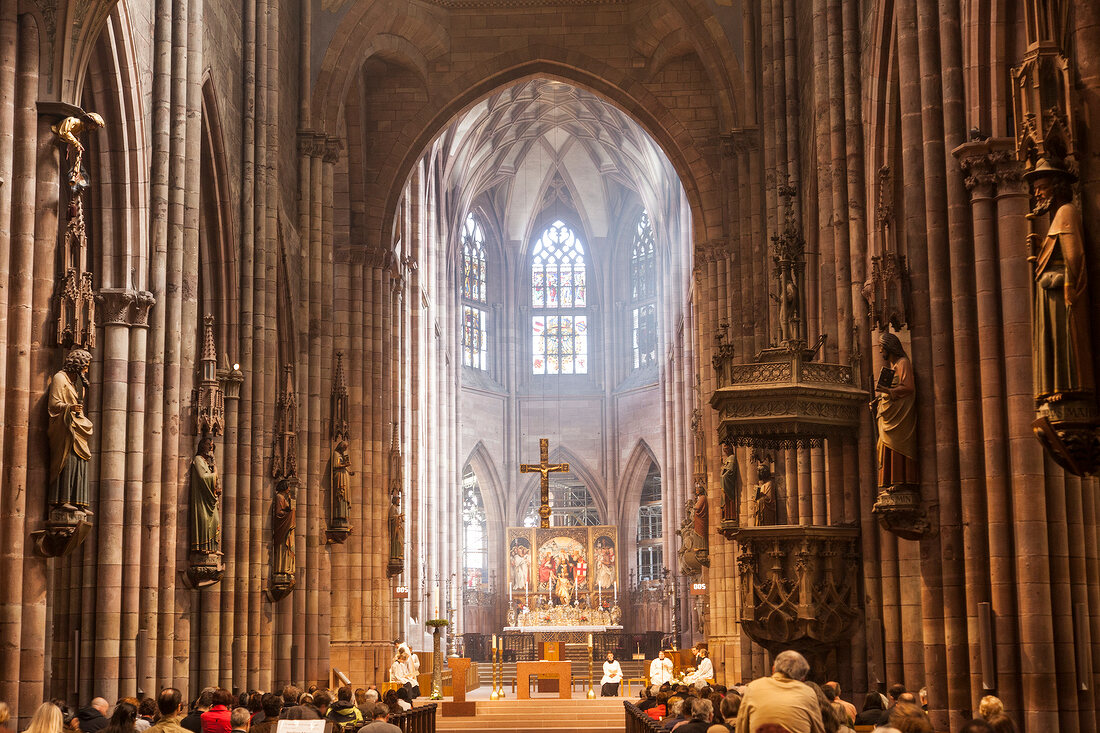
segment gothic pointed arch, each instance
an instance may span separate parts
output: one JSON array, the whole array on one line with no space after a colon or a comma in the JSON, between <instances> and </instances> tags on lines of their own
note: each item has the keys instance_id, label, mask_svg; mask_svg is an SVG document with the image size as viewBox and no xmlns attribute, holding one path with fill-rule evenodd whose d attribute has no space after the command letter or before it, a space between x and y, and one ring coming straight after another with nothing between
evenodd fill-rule
<instances>
[{"instance_id":1,"label":"gothic pointed arch","mask_svg":"<svg viewBox=\"0 0 1100 733\"><path fill-rule=\"evenodd\" d=\"M200 190L199 232L200 294L200 314L214 316L219 353L235 352L237 348L237 315L239 311L238 262L236 243L238 235L231 198L223 129L213 80L207 76L202 86L202 146L200 163L204 184Z\"/></svg>"},{"instance_id":2,"label":"gothic pointed arch","mask_svg":"<svg viewBox=\"0 0 1100 733\"><path fill-rule=\"evenodd\" d=\"M94 271L97 287L145 290L147 273L143 264L149 256L148 223L145 216L149 206L149 192L145 183L149 165L145 119L131 28L126 3L119 3L97 22L101 32L88 45L87 55L79 70L79 84L73 83L73 91L81 108L100 114L108 124L94 135L88 135L86 160L92 177L88 209L96 213L88 219L88 241L92 244L87 265Z\"/></svg>"}]
</instances>

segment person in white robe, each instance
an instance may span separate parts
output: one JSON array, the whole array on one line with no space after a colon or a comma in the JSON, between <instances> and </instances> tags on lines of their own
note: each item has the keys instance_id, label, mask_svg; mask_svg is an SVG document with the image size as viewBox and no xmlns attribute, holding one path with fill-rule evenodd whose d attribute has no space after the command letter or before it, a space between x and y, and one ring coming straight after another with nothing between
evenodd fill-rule
<instances>
[{"instance_id":1,"label":"person in white robe","mask_svg":"<svg viewBox=\"0 0 1100 733\"><path fill-rule=\"evenodd\" d=\"M409 668L407 662L408 656L403 651L398 653L397 657L393 661L389 670L389 681L403 686L409 682Z\"/></svg>"},{"instance_id":2,"label":"person in white robe","mask_svg":"<svg viewBox=\"0 0 1100 733\"><path fill-rule=\"evenodd\" d=\"M672 659L667 657L662 649L657 657L651 662L649 676L649 680L650 684L659 686L671 681L673 669L673 663Z\"/></svg>"},{"instance_id":3,"label":"person in white robe","mask_svg":"<svg viewBox=\"0 0 1100 733\"><path fill-rule=\"evenodd\" d=\"M398 645L398 651L399 657L402 652L407 656L405 663L408 669L408 676L410 696L414 699L421 695L418 679L420 672L421 664L418 655L405 643L403 642Z\"/></svg>"},{"instance_id":4,"label":"person in white robe","mask_svg":"<svg viewBox=\"0 0 1100 733\"><path fill-rule=\"evenodd\" d=\"M620 664L615 658L613 653L609 652L607 658L603 665L603 676L601 680L601 697L614 697L619 695L619 688L622 678L622 670Z\"/></svg>"},{"instance_id":5,"label":"person in white robe","mask_svg":"<svg viewBox=\"0 0 1100 733\"><path fill-rule=\"evenodd\" d=\"M697 650L696 666L695 670L686 675L684 680L685 684L692 685L700 688L708 684L707 680L714 679L714 670L712 662L704 649Z\"/></svg>"}]
</instances>

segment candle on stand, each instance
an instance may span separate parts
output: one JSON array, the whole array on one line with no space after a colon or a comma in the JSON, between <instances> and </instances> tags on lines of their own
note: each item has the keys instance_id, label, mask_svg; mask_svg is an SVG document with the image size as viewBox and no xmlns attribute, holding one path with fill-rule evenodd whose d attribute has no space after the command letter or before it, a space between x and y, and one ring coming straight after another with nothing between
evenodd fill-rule
<instances>
[{"instance_id":1,"label":"candle on stand","mask_svg":"<svg viewBox=\"0 0 1100 733\"><path fill-rule=\"evenodd\" d=\"M615 581L614 584L614 602L617 606L618 595L617 592L617 581Z\"/></svg>"},{"instance_id":2,"label":"candle on stand","mask_svg":"<svg viewBox=\"0 0 1100 733\"><path fill-rule=\"evenodd\" d=\"M511 605L512 599L512 583L509 579L508 584L508 593L509 605Z\"/></svg>"},{"instance_id":3,"label":"candle on stand","mask_svg":"<svg viewBox=\"0 0 1100 733\"><path fill-rule=\"evenodd\" d=\"M588 634L588 646L591 648L593 645L593 635L590 631Z\"/></svg>"},{"instance_id":4,"label":"candle on stand","mask_svg":"<svg viewBox=\"0 0 1100 733\"><path fill-rule=\"evenodd\" d=\"M602 585L598 585L598 605L602 610Z\"/></svg>"},{"instance_id":5,"label":"candle on stand","mask_svg":"<svg viewBox=\"0 0 1100 733\"><path fill-rule=\"evenodd\" d=\"M492 635L492 650L496 652L497 646L497 639L496 634Z\"/></svg>"}]
</instances>

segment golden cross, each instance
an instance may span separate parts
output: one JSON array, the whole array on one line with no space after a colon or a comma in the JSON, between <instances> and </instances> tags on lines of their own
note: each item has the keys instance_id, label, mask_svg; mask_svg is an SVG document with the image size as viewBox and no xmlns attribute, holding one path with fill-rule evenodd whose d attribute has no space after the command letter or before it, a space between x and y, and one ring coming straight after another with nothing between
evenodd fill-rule
<instances>
[{"instance_id":1,"label":"golden cross","mask_svg":"<svg viewBox=\"0 0 1100 733\"><path fill-rule=\"evenodd\" d=\"M554 472L568 472L570 468L568 463L554 464L549 464L548 438L540 438L539 442L540 452L540 464L521 464L520 469L521 473L541 473L540 494L541 504L538 512L540 517L540 527L548 528L550 524L551 509L549 505L549 473Z\"/></svg>"}]
</instances>

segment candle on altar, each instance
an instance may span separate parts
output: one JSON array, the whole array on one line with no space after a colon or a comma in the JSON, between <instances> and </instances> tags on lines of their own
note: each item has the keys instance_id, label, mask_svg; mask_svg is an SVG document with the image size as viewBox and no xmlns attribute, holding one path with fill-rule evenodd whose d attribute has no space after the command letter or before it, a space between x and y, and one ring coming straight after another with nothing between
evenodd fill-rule
<instances>
[{"instance_id":1,"label":"candle on altar","mask_svg":"<svg viewBox=\"0 0 1100 733\"><path fill-rule=\"evenodd\" d=\"M598 604L599 608L602 608L602 585L598 585Z\"/></svg>"},{"instance_id":2,"label":"candle on altar","mask_svg":"<svg viewBox=\"0 0 1100 733\"><path fill-rule=\"evenodd\" d=\"M617 605L618 596L617 591L617 581L615 581L613 585L614 589L614 603Z\"/></svg>"}]
</instances>

